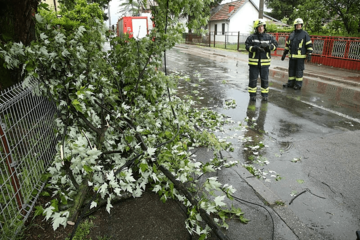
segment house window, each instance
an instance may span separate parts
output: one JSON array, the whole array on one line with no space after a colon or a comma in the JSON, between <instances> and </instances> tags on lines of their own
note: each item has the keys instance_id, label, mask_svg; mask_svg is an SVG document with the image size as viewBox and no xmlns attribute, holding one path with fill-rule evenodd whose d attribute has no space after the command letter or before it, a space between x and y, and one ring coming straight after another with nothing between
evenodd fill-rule
<instances>
[{"instance_id":1,"label":"house window","mask_svg":"<svg viewBox=\"0 0 360 240\"><path fill-rule=\"evenodd\" d=\"M215 26L214 33L216 36L217 34L217 24L213 25Z\"/></svg>"},{"instance_id":2,"label":"house window","mask_svg":"<svg viewBox=\"0 0 360 240\"><path fill-rule=\"evenodd\" d=\"M225 35L225 23L223 23L222 26L222 35Z\"/></svg>"}]
</instances>

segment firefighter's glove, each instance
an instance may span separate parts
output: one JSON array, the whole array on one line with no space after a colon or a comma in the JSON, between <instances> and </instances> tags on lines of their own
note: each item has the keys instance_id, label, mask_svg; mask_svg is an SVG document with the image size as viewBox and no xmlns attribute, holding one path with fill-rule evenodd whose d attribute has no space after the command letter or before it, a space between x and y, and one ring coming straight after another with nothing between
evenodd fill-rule
<instances>
[{"instance_id":1,"label":"firefighter's glove","mask_svg":"<svg viewBox=\"0 0 360 240\"><path fill-rule=\"evenodd\" d=\"M283 62L286 57L286 53L284 52L281 58L281 62L282 60Z\"/></svg>"},{"instance_id":2,"label":"firefighter's glove","mask_svg":"<svg viewBox=\"0 0 360 240\"><path fill-rule=\"evenodd\" d=\"M312 59L311 53L308 53L307 56L306 60L307 58L307 62L311 62L311 57Z\"/></svg>"},{"instance_id":3,"label":"firefighter's glove","mask_svg":"<svg viewBox=\"0 0 360 240\"><path fill-rule=\"evenodd\" d=\"M253 46L254 51L257 52L265 52L265 50L264 49L259 47L260 46Z\"/></svg>"},{"instance_id":4,"label":"firefighter's glove","mask_svg":"<svg viewBox=\"0 0 360 240\"><path fill-rule=\"evenodd\" d=\"M261 43L260 46L261 48L267 51L270 51L269 45L270 46L268 43Z\"/></svg>"}]
</instances>

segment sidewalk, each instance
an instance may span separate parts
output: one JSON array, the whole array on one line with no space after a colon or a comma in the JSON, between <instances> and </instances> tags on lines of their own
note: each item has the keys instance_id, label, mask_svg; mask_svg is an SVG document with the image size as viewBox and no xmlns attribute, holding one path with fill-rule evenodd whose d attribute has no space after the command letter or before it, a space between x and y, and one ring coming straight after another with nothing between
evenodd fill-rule
<instances>
[{"instance_id":1,"label":"sidewalk","mask_svg":"<svg viewBox=\"0 0 360 240\"><path fill-rule=\"evenodd\" d=\"M351 70L335 68L319 64L309 63L311 64L306 63L304 73L304 80L310 79L312 80L327 81L331 81L334 83L343 84L354 87L360 87L360 71ZM236 61L248 62L248 53L244 51L239 52L223 49L212 48L199 46L186 44L179 44L174 47L176 48L180 48L189 52L189 53L196 52L200 55L204 55L218 57L225 57L223 58L238 60ZM281 58L276 56L272 56L271 64L270 69L270 76L284 82L287 82L288 74L288 63L289 59L287 58L283 61L281 61Z\"/></svg>"}]
</instances>

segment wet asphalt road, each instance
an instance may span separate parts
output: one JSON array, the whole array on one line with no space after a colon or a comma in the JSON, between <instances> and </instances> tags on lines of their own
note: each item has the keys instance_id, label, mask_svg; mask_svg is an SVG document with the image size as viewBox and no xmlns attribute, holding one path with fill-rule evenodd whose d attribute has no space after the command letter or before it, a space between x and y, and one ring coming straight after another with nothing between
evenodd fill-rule
<instances>
[{"instance_id":1,"label":"wet asphalt road","mask_svg":"<svg viewBox=\"0 0 360 240\"><path fill-rule=\"evenodd\" d=\"M360 89L339 84L331 85L317 81L306 81L301 92L290 89L283 89L282 85L286 80L270 79L269 102L262 101L259 95L256 102L250 102L247 90L248 80L248 67L246 61L230 59L220 55L205 55L201 50L190 52L178 46L167 53L167 68L169 72L186 76L179 84L178 95L191 94L199 101L199 106L206 106L229 117L235 122L224 128L226 132L220 136L234 144L235 151L227 156L232 160L237 160L243 163L250 163L253 157L260 156L261 164L252 162L253 165L262 170L265 174L262 180L266 186L276 193L279 197L309 229L318 232L323 239L356 239L355 231L360 229L360 121ZM225 109L225 101L236 100L236 108ZM247 130L241 129L240 125L252 125ZM266 147L259 149L255 148L262 142ZM235 187L237 182L231 182Z\"/></svg>"}]
</instances>

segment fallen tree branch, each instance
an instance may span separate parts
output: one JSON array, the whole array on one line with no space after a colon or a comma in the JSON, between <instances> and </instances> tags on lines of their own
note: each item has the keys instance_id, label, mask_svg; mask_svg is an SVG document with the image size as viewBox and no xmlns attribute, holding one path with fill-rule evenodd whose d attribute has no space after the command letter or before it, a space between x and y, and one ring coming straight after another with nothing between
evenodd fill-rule
<instances>
[{"instance_id":1,"label":"fallen tree branch","mask_svg":"<svg viewBox=\"0 0 360 240\"><path fill-rule=\"evenodd\" d=\"M190 201L192 205L197 206L198 206L198 201L197 201L180 181L176 180L175 176L172 175L171 172L161 165L160 166L159 164L158 169L163 172L166 177L172 182L173 182L176 189L180 191L181 193L185 195L186 198ZM198 208L200 214L202 218L206 223L212 230L218 238L222 240L225 239L229 239L220 229L218 226L204 209Z\"/></svg>"},{"instance_id":2,"label":"fallen tree branch","mask_svg":"<svg viewBox=\"0 0 360 240\"><path fill-rule=\"evenodd\" d=\"M121 197L119 196L117 196L113 199L112 199L111 203L116 203L118 202L132 197L132 194L128 193L124 193ZM64 204L59 206L59 210L62 211L64 211L74 206L74 203L70 203L68 204ZM107 200L104 200L104 199L100 201L95 209L97 209L107 204ZM88 199L86 199L83 204L82 207L84 207L92 201L90 198Z\"/></svg>"}]
</instances>

